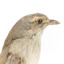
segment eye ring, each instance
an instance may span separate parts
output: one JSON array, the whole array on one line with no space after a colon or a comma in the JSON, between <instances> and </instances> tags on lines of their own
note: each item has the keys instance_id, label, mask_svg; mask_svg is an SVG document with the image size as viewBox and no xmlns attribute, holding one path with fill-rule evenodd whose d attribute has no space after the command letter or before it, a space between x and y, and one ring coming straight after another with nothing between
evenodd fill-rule
<instances>
[{"instance_id":1,"label":"eye ring","mask_svg":"<svg viewBox=\"0 0 64 64\"><path fill-rule=\"evenodd\" d=\"M40 25L42 23L42 19L39 19L38 22Z\"/></svg>"}]
</instances>

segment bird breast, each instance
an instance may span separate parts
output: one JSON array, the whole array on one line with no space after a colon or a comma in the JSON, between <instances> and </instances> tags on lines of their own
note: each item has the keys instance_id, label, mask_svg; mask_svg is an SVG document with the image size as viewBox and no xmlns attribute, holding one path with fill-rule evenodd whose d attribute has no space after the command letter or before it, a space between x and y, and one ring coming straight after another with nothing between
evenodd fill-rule
<instances>
[{"instance_id":1,"label":"bird breast","mask_svg":"<svg viewBox=\"0 0 64 64\"><path fill-rule=\"evenodd\" d=\"M38 63L38 61L40 53L40 36L38 35L34 36L30 39L28 38L26 38L17 39L10 45L10 49L9 52L12 52L13 54L17 54L22 57L22 56L26 59L27 63L28 64L34 64Z\"/></svg>"}]
</instances>

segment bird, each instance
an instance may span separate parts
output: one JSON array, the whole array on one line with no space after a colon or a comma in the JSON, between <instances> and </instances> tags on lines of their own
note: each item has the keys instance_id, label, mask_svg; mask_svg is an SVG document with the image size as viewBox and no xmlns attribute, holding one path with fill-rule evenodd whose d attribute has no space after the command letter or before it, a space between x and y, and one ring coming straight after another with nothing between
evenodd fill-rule
<instances>
[{"instance_id":1,"label":"bird","mask_svg":"<svg viewBox=\"0 0 64 64\"><path fill-rule=\"evenodd\" d=\"M8 35L6 39L5 40L4 45L2 49L2 51L0 55L0 64L38 64L39 59L40 55L41 47L41 36L45 28L49 25L54 25L59 24L61 23L55 20L51 19L50 19L45 15L41 13L32 13L34 14L29 14L25 16L18 20L16 24L13 26Z\"/></svg>"}]
</instances>

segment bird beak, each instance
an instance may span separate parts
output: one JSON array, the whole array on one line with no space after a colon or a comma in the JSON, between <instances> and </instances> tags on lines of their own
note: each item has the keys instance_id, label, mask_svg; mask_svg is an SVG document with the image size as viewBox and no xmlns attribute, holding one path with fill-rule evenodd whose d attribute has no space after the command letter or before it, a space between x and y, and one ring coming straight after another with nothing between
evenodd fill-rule
<instances>
[{"instance_id":1,"label":"bird beak","mask_svg":"<svg viewBox=\"0 0 64 64\"><path fill-rule=\"evenodd\" d=\"M55 20L50 20L49 23L49 25L54 25L59 24L61 23Z\"/></svg>"}]
</instances>

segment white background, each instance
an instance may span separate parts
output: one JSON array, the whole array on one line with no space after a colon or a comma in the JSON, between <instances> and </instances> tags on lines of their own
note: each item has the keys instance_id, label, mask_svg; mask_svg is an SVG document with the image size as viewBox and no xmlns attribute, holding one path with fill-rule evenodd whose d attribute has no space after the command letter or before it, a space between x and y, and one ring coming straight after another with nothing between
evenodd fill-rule
<instances>
[{"instance_id":1,"label":"white background","mask_svg":"<svg viewBox=\"0 0 64 64\"><path fill-rule=\"evenodd\" d=\"M52 27L52 25L47 27L44 31L41 42L42 46L41 44L41 53L40 57L39 64L64 64L64 0L0 0L0 52L1 52L3 44L5 39L8 34L8 33L12 27L17 21L18 20L22 17L28 14L37 13L37 12L42 13L46 15L51 19L53 19L57 20L62 24L58 25L53 25Z\"/></svg>"}]
</instances>

